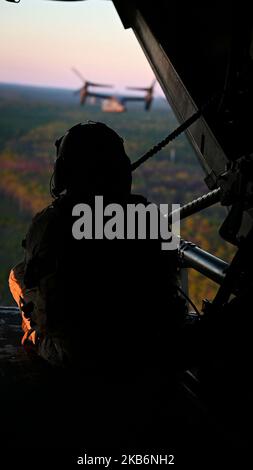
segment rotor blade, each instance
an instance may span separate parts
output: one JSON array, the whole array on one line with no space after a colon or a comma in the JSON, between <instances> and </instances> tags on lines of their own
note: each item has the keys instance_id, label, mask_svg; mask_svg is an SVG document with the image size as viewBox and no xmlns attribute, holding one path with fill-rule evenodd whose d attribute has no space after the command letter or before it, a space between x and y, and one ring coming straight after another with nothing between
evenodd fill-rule
<instances>
[{"instance_id":1,"label":"rotor blade","mask_svg":"<svg viewBox=\"0 0 253 470\"><path fill-rule=\"evenodd\" d=\"M114 85L106 84L101 84L93 82L87 81L86 83L88 86L99 87L112 88L113 86Z\"/></svg>"},{"instance_id":2,"label":"rotor blade","mask_svg":"<svg viewBox=\"0 0 253 470\"><path fill-rule=\"evenodd\" d=\"M156 80L155 78L152 82L151 86L149 87L134 87L136 86L132 87L133 86L129 87L126 87L127 89L132 90L141 91L145 91L147 92L153 90L154 87L156 82Z\"/></svg>"},{"instance_id":3,"label":"rotor blade","mask_svg":"<svg viewBox=\"0 0 253 470\"><path fill-rule=\"evenodd\" d=\"M71 69L85 84L86 80L85 79L79 71L73 67Z\"/></svg>"},{"instance_id":4,"label":"rotor blade","mask_svg":"<svg viewBox=\"0 0 253 470\"><path fill-rule=\"evenodd\" d=\"M154 79L150 87L151 91L153 89L155 85L157 80L155 79Z\"/></svg>"},{"instance_id":5,"label":"rotor blade","mask_svg":"<svg viewBox=\"0 0 253 470\"><path fill-rule=\"evenodd\" d=\"M140 91L148 91L149 89L149 87L126 87L126 89Z\"/></svg>"}]
</instances>

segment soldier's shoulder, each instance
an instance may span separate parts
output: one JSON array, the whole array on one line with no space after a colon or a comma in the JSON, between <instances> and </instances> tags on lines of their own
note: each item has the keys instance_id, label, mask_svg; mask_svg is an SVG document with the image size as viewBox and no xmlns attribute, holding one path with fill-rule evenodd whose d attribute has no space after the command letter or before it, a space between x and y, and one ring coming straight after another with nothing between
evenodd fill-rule
<instances>
[{"instance_id":1,"label":"soldier's shoulder","mask_svg":"<svg viewBox=\"0 0 253 470\"><path fill-rule=\"evenodd\" d=\"M39 212L34 216L28 229L28 231L26 235L26 241L34 238L41 238L43 234L45 234L48 228L53 225L57 223L57 208L54 203L51 203Z\"/></svg>"},{"instance_id":2,"label":"soldier's shoulder","mask_svg":"<svg viewBox=\"0 0 253 470\"><path fill-rule=\"evenodd\" d=\"M50 204L34 215L34 216L32 220L32 224L43 223L50 220L56 218L59 212L59 210L56 201L52 201Z\"/></svg>"}]
</instances>

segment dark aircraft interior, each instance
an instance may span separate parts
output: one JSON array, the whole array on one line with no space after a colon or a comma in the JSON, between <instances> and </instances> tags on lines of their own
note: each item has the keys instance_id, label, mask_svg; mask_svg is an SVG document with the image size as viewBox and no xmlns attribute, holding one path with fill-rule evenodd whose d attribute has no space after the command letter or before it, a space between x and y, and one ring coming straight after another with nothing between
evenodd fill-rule
<instances>
[{"instance_id":1,"label":"dark aircraft interior","mask_svg":"<svg viewBox=\"0 0 253 470\"><path fill-rule=\"evenodd\" d=\"M183 243L180 247L183 266L192 267L212 279L218 274L220 287L212 302L203 302L203 319L206 323L206 343L193 370L185 371L181 384L194 403L192 410L203 406L210 422L204 438L199 446L207 449L206 455L210 455L219 447L226 462L245 456L251 439L249 430L252 413L252 397L249 390L249 381L251 365L251 350L249 332L251 328L251 305L250 294L252 282L252 155L253 147L251 114L253 102L253 68L252 17L248 6L213 2L180 4L161 0L157 3L138 1L122 2L115 0L114 4L125 28L132 28L172 108L181 124L199 111L199 117L186 131L205 173L205 183L211 192L208 196L187 204L181 211L183 216L193 216L207 203L219 203L227 207L227 215L219 231L220 236L238 248L230 266L219 265L219 260L210 258L202 251ZM214 429L210 423L216 421Z\"/></svg>"}]
</instances>

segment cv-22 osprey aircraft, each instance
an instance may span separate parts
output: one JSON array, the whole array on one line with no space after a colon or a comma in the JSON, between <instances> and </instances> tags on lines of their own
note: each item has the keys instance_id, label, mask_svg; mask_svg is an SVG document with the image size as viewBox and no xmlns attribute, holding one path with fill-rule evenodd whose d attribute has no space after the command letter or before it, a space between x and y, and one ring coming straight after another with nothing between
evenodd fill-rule
<instances>
[{"instance_id":1,"label":"cv-22 osprey aircraft","mask_svg":"<svg viewBox=\"0 0 253 470\"><path fill-rule=\"evenodd\" d=\"M84 105L86 101L86 98L90 98L92 102L97 100L97 99L102 101L101 107L102 111L107 112L112 112L119 113L123 112L127 110L127 102L144 102L144 106L146 111L150 110L152 104L155 84L156 83L156 79L153 80L150 86L146 87L127 87L128 90L145 92L145 95L122 95L110 93L100 92L96 92L90 89L94 87L107 88L111 88L114 86L107 84L103 84L87 81L82 75L76 68L72 68L72 71L83 81L83 86L79 89L74 92L74 94L80 94L80 105Z\"/></svg>"}]
</instances>

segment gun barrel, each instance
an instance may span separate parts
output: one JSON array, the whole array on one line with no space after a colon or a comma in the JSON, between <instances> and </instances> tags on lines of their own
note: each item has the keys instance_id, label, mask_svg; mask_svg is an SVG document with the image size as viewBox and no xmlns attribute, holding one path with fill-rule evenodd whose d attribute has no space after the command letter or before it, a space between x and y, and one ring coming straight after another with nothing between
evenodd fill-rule
<instances>
[{"instance_id":1,"label":"gun barrel","mask_svg":"<svg viewBox=\"0 0 253 470\"><path fill-rule=\"evenodd\" d=\"M191 242L186 241L181 239L179 250L180 257L181 259L182 267L192 268L212 280L217 284L221 284L225 277L229 264L217 257L207 252Z\"/></svg>"}]
</instances>

